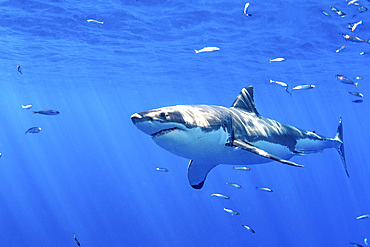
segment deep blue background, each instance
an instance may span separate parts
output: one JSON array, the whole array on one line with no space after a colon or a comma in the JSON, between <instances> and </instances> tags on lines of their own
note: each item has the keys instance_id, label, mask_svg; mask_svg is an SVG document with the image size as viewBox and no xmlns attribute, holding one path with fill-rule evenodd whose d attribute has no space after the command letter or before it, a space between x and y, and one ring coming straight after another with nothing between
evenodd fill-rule
<instances>
[{"instance_id":1,"label":"deep blue background","mask_svg":"<svg viewBox=\"0 0 370 247\"><path fill-rule=\"evenodd\" d=\"M83 246L348 246L350 241L361 243L364 237L370 237L370 220L355 220L358 215L370 213L369 108L367 97L370 91L369 55L358 55L363 51L370 51L370 44L346 42L340 33L353 33L346 27L349 22L364 21L353 34L370 40L369 11L363 13L342 1L251 1L249 18L243 14L245 1L214 0L210 1L117 1L30 1L12 0L0 2L0 153L0 246L76 246L73 239L74 232ZM263 116L331 137L335 134L339 118L343 117L345 147L350 178L346 177L340 158L334 149L322 153L293 158L294 162L304 164L306 168L293 168L276 162L253 166L250 172L236 171L230 166L219 166L210 173L204 188L196 192L187 182L187 160L173 155L155 145L150 138L135 128L129 116L136 112L174 104L210 104L230 106L242 87L254 85L256 106ZM363 104L351 103L356 98L346 92L356 90L355 86L338 83L335 74L343 74L350 78L360 75L358 90L365 95ZM286 82L292 86L300 84L314 84L317 88L307 91L296 91L291 98L280 86L268 83L270 79ZM57 116L32 115L32 110L55 109L62 113ZM194 50L207 46L221 47L219 52L194 54ZM329 9L331 4L349 14L343 19ZM25 130L35 125L43 128L39 134L24 134ZM239 211L240 216L231 216L223 211L224 206ZM211 193L222 193L232 197L229 201L212 197ZM254 189L257 185L275 189L272 194ZM280 63L268 63L274 57L285 57L287 61ZM224 183L234 182L244 186L241 191ZM163 173L155 171L155 167L167 167L171 172ZM257 233L249 233L241 224L250 225ZM22 110L21 104L34 104L31 110ZM87 23L86 19L97 19L105 24ZM342 45L347 46L341 53L334 52ZM17 65L21 66L23 75L18 74ZM332 16L325 16L321 10L329 12ZM363 0L365 6L370 7L368 2Z\"/></svg>"}]
</instances>

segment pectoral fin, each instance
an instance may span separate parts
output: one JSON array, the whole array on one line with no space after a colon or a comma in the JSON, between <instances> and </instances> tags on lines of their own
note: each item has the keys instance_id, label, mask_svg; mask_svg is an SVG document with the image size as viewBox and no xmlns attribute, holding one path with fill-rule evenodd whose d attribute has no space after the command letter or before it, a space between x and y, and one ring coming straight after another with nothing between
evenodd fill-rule
<instances>
[{"instance_id":1,"label":"pectoral fin","mask_svg":"<svg viewBox=\"0 0 370 247\"><path fill-rule=\"evenodd\" d=\"M209 164L200 162L196 162L192 160L190 160L188 167L188 179L191 186L195 189L200 189L203 187L206 177L210 170L216 166L218 165L216 164Z\"/></svg>"},{"instance_id":2,"label":"pectoral fin","mask_svg":"<svg viewBox=\"0 0 370 247\"><path fill-rule=\"evenodd\" d=\"M283 159L269 153L263 150L252 145L247 143L240 140L234 140L233 143L233 145L241 148L242 149L253 153L279 162L285 164L298 167L304 167L303 165L299 165L293 162L286 160Z\"/></svg>"}]
</instances>

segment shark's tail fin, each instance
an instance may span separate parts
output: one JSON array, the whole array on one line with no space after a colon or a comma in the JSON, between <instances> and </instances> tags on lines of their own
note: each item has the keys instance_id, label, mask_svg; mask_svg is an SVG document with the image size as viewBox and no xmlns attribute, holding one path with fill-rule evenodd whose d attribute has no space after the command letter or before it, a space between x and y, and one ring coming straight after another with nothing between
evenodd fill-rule
<instances>
[{"instance_id":1,"label":"shark's tail fin","mask_svg":"<svg viewBox=\"0 0 370 247\"><path fill-rule=\"evenodd\" d=\"M345 157L344 145L343 138L343 131L342 122L342 118L340 118L340 119L337 132L334 139L340 142L340 144L337 148L337 150L342 160L343 165L347 175L349 178L349 174L347 168Z\"/></svg>"}]
</instances>

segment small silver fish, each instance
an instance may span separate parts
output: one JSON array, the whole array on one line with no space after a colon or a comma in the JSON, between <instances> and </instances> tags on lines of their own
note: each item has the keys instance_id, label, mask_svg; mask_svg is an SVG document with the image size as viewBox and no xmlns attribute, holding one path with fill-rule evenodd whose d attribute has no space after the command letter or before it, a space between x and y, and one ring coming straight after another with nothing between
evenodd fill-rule
<instances>
[{"instance_id":1,"label":"small silver fish","mask_svg":"<svg viewBox=\"0 0 370 247\"><path fill-rule=\"evenodd\" d=\"M284 82L276 81L270 79L270 83L275 83L276 84L287 88L288 86L289 85Z\"/></svg>"},{"instance_id":2,"label":"small silver fish","mask_svg":"<svg viewBox=\"0 0 370 247\"><path fill-rule=\"evenodd\" d=\"M369 10L365 7L359 2L357 1L359 0L353 0L349 2L348 1L347 5L350 5L357 8L361 11L364 12L362 11L366 11Z\"/></svg>"},{"instance_id":3,"label":"small silver fish","mask_svg":"<svg viewBox=\"0 0 370 247\"><path fill-rule=\"evenodd\" d=\"M211 194L211 196L212 196L224 199L229 199L231 198L225 195L219 194Z\"/></svg>"},{"instance_id":4,"label":"small silver fish","mask_svg":"<svg viewBox=\"0 0 370 247\"><path fill-rule=\"evenodd\" d=\"M81 246L78 240L77 239L75 233L74 236L74 240L78 246Z\"/></svg>"},{"instance_id":5,"label":"small silver fish","mask_svg":"<svg viewBox=\"0 0 370 247\"><path fill-rule=\"evenodd\" d=\"M293 88L292 90L298 90L311 89L315 88L315 85L312 85L306 84L304 85L299 85Z\"/></svg>"},{"instance_id":6,"label":"small silver fish","mask_svg":"<svg viewBox=\"0 0 370 247\"><path fill-rule=\"evenodd\" d=\"M363 215L356 217L356 220L364 219L368 219L370 216L369 214L364 214L366 215Z\"/></svg>"},{"instance_id":7,"label":"small silver fish","mask_svg":"<svg viewBox=\"0 0 370 247\"><path fill-rule=\"evenodd\" d=\"M249 226L245 225L242 224L242 226L248 230L253 233L255 233L255 231L251 228Z\"/></svg>"},{"instance_id":8,"label":"small silver fish","mask_svg":"<svg viewBox=\"0 0 370 247\"><path fill-rule=\"evenodd\" d=\"M28 104L26 105L22 105L22 109L28 109L32 108L32 104Z\"/></svg>"},{"instance_id":9,"label":"small silver fish","mask_svg":"<svg viewBox=\"0 0 370 247\"><path fill-rule=\"evenodd\" d=\"M359 97L363 97L363 94L358 92L348 92L349 94Z\"/></svg>"},{"instance_id":10,"label":"small silver fish","mask_svg":"<svg viewBox=\"0 0 370 247\"><path fill-rule=\"evenodd\" d=\"M225 211L233 215L240 215L238 212L231 209L224 208L224 212Z\"/></svg>"},{"instance_id":11,"label":"small silver fish","mask_svg":"<svg viewBox=\"0 0 370 247\"><path fill-rule=\"evenodd\" d=\"M368 240L367 238L364 238L364 241L365 245L369 245Z\"/></svg>"},{"instance_id":12,"label":"small silver fish","mask_svg":"<svg viewBox=\"0 0 370 247\"><path fill-rule=\"evenodd\" d=\"M41 129L40 127L33 127L29 128L29 129L25 131L25 134L30 133L38 133L42 130Z\"/></svg>"},{"instance_id":13,"label":"small silver fish","mask_svg":"<svg viewBox=\"0 0 370 247\"><path fill-rule=\"evenodd\" d=\"M365 79L363 77L357 76L353 79L360 80Z\"/></svg>"},{"instance_id":14,"label":"small silver fish","mask_svg":"<svg viewBox=\"0 0 370 247\"><path fill-rule=\"evenodd\" d=\"M365 7L364 7L362 4L358 9L363 12L367 11L369 9Z\"/></svg>"},{"instance_id":15,"label":"small silver fish","mask_svg":"<svg viewBox=\"0 0 370 247\"><path fill-rule=\"evenodd\" d=\"M286 61L286 59L284 58L274 58L276 59L272 59L268 60L271 62L269 63L274 62L279 62Z\"/></svg>"},{"instance_id":16,"label":"small silver fish","mask_svg":"<svg viewBox=\"0 0 370 247\"><path fill-rule=\"evenodd\" d=\"M195 50L196 55L198 53L204 52L208 52L217 51L221 49L217 47L205 47L199 50Z\"/></svg>"},{"instance_id":17,"label":"small silver fish","mask_svg":"<svg viewBox=\"0 0 370 247\"><path fill-rule=\"evenodd\" d=\"M253 16L250 14L248 14L248 10L250 5L250 3L246 3L244 7L244 9L243 13L247 16Z\"/></svg>"},{"instance_id":18,"label":"small silver fish","mask_svg":"<svg viewBox=\"0 0 370 247\"><path fill-rule=\"evenodd\" d=\"M166 168L162 168L158 167L157 166L156 171L167 172L168 172L170 171Z\"/></svg>"},{"instance_id":19,"label":"small silver fish","mask_svg":"<svg viewBox=\"0 0 370 247\"><path fill-rule=\"evenodd\" d=\"M256 189L268 192L273 192L273 190L269 188L265 187L256 187Z\"/></svg>"},{"instance_id":20,"label":"small silver fish","mask_svg":"<svg viewBox=\"0 0 370 247\"><path fill-rule=\"evenodd\" d=\"M343 34L342 33L343 38L344 38L349 41L356 42L356 43L365 42L369 43L370 42L369 40L365 40L353 35Z\"/></svg>"},{"instance_id":21,"label":"small silver fish","mask_svg":"<svg viewBox=\"0 0 370 247\"><path fill-rule=\"evenodd\" d=\"M360 99L356 100L351 101L354 103L362 103L364 101Z\"/></svg>"},{"instance_id":22,"label":"small silver fish","mask_svg":"<svg viewBox=\"0 0 370 247\"><path fill-rule=\"evenodd\" d=\"M233 169L238 170L246 171L250 171L251 169L252 168L244 167L233 167Z\"/></svg>"},{"instance_id":23,"label":"small silver fish","mask_svg":"<svg viewBox=\"0 0 370 247\"><path fill-rule=\"evenodd\" d=\"M323 14L327 16L331 16L330 15L328 12L324 11L322 11Z\"/></svg>"},{"instance_id":24,"label":"small silver fish","mask_svg":"<svg viewBox=\"0 0 370 247\"><path fill-rule=\"evenodd\" d=\"M331 10L335 12L341 17L345 17L347 14L340 10L332 6L330 6Z\"/></svg>"},{"instance_id":25,"label":"small silver fish","mask_svg":"<svg viewBox=\"0 0 370 247\"><path fill-rule=\"evenodd\" d=\"M366 52L361 52L360 55L363 55L370 54L370 51L364 51Z\"/></svg>"},{"instance_id":26,"label":"small silver fish","mask_svg":"<svg viewBox=\"0 0 370 247\"><path fill-rule=\"evenodd\" d=\"M230 183L226 182L226 184L234 187L240 189L243 187L239 185L234 183Z\"/></svg>"},{"instance_id":27,"label":"small silver fish","mask_svg":"<svg viewBox=\"0 0 370 247\"><path fill-rule=\"evenodd\" d=\"M57 115L61 113L59 111L51 110L43 110L41 111L35 111L32 113L36 114L51 115Z\"/></svg>"},{"instance_id":28,"label":"small silver fish","mask_svg":"<svg viewBox=\"0 0 370 247\"><path fill-rule=\"evenodd\" d=\"M353 23L349 23L348 27L350 28L352 32L356 30L354 29L358 28L356 27L364 22L360 21L359 22Z\"/></svg>"},{"instance_id":29,"label":"small silver fish","mask_svg":"<svg viewBox=\"0 0 370 247\"><path fill-rule=\"evenodd\" d=\"M341 46L340 48L336 50L336 54L337 53L341 51L345 48L345 46Z\"/></svg>"},{"instance_id":30,"label":"small silver fish","mask_svg":"<svg viewBox=\"0 0 370 247\"><path fill-rule=\"evenodd\" d=\"M355 246L358 247L364 247L361 245L356 243L350 242L350 244Z\"/></svg>"},{"instance_id":31,"label":"small silver fish","mask_svg":"<svg viewBox=\"0 0 370 247\"><path fill-rule=\"evenodd\" d=\"M357 2L359 0L352 0L348 2L347 5L351 5Z\"/></svg>"},{"instance_id":32,"label":"small silver fish","mask_svg":"<svg viewBox=\"0 0 370 247\"><path fill-rule=\"evenodd\" d=\"M337 74L336 76L339 81L345 84L352 84L356 86L357 88L358 83L356 83L351 80L347 78L342 75Z\"/></svg>"},{"instance_id":33,"label":"small silver fish","mask_svg":"<svg viewBox=\"0 0 370 247\"><path fill-rule=\"evenodd\" d=\"M93 19L88 19L87 22L91 23L91 22L100 24L104 24L104 22L95 20Z\"/></svg>"}]
</instances>

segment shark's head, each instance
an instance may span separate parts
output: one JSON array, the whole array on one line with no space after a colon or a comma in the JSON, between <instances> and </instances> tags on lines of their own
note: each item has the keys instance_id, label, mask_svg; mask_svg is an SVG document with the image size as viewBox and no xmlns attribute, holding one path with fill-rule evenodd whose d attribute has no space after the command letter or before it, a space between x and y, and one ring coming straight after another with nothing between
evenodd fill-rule
<instances>
[{"instance_id":1,"label":"shark's head","mask_svg":"<svg viewBox=\"0 0 370 247\"><path fill-rule=\"evenodd\" d=\"M163 148L177 155L194 160L194 153L206 152L215 150L215 145L219 146L223 146L227 143L231 136L231 129L232 121L230 115L221 107L209 106L205 106L177 105L179 106L165 107L156 109L133 114L130 118L138 129L152 137L153 141Z\"/></svg>"},{"instance_id":2,"label":"shark's head","mask_svg":"<svg viewBox=\"0 0 370 247\"><path fill-rule=\"evenodd\" d=\"M157 138L163 135L168 134L172 132L176 132L185 131L186 129L183 117L181 115L178 111L171 110L171 106L162 108L136 113L131 116L132 121L138 129L147 134L152 136L153 138Z\"/></svg>"}]
</instances>

